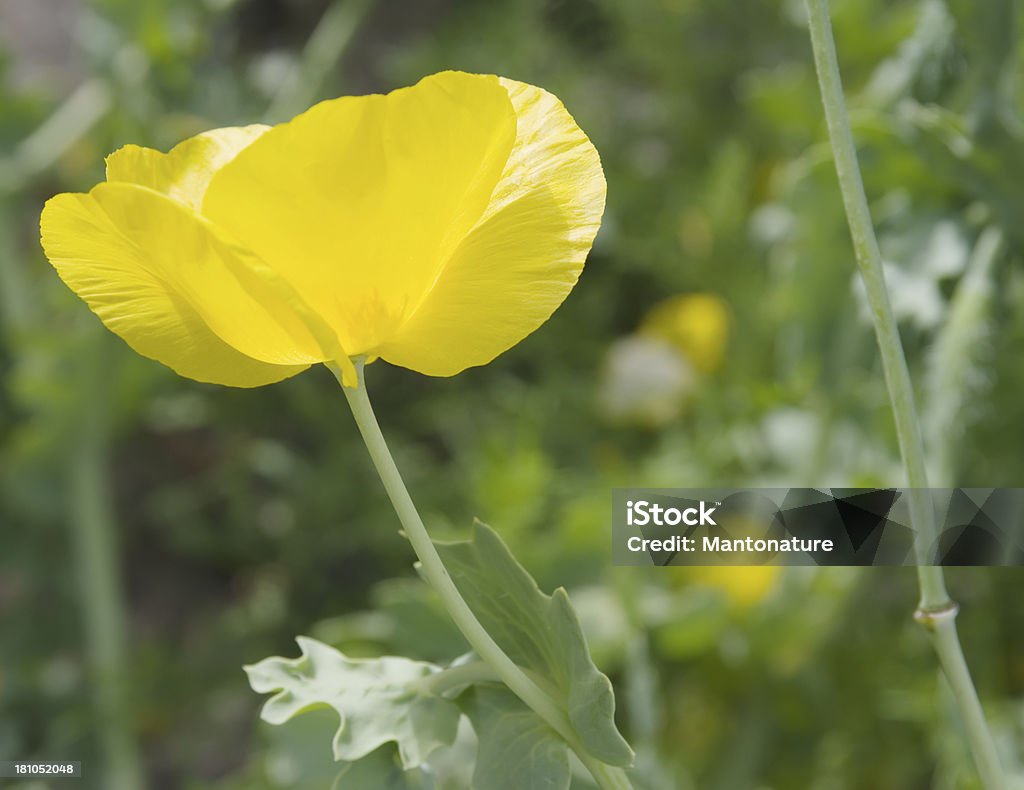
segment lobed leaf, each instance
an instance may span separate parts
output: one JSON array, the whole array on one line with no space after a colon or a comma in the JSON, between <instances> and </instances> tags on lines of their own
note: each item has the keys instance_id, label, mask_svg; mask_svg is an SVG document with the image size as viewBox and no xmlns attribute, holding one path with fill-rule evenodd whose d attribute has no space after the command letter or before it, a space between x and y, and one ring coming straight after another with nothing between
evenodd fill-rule
<instances>
[{"instance_id":1,"label":"lobed leaf","mask_svg":"<svg viewBox=\"0 0 1024 790\"><path fill-rule=\"evenodd\" d=\"M378 749L368 756L355 762L345 764L331 786L330 790L401 790L412 790L420 785L411 778L412 774L402 770L401 766L396 762L392 753L385 749Z\"/></svg>"},{"instance_id":2,"label":"lobed leaf","mask_svg":"<svg viewBox=\"0 0 1024 790\"><path fill-rule=\"evenodd\" d=\"M465 708L478 738L476 764L472 780L472 790L568 790L571 778L567 745L564 740L510 691L501 686L487 684L478 686L466 697Z\"/></svg>"},{"instance_id":3,"label":"lobed leaf","mask_svg":"<svg viewBox=\"0 0 1024 790\"><path fill-rule=\"evenodd\" d=\"M551 597L542 592L527 571L517 562L495 531L477 521L472 540L435 544L453 580L481 623L512 660L548 680L561 695L573 727L588 752L601 761L618 767L632 764L633 751L617 729L614 719L615 703L611 682L593 663L577 616L564 589L558 588Z\"/></svg>"},{"instance_id":4,"label":"lobed leaf","mask_svg":"<svg viewBox=\"0 0 1024 790\"><path fill-rule=\"evenodd\" d=\"M303 655L295 659L272 657L245 668L252 688L259 693L277 692L264 706L260 716L270 724L281 724L308 710L328 706L338 713L341 722L332 741L335 760L357 761L391 740L397 743L402 766L407 770L423 765L433 751L454 742L461 712L454 702L422 691L421 680L440 670L435 665L399 657L384 657L372 659L350 659L336 649L306 637L296 637Z\"/></svg>"}]
</instances>

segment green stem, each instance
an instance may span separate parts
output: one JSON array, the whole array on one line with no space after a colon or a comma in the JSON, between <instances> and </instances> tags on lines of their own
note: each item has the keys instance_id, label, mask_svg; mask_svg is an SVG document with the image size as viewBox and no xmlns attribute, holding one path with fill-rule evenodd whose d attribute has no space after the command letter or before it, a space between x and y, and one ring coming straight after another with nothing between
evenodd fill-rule
<instances>
[{"instance_id":1,"label":"green stem","mask_svg":"<svg viewBox=\"0 0 1024 790\"><path fill-rule=\"evenodd\" d=\"M474 661L449 667L422 679L417 685L425 693L441 695L459 687L479 683L501 683L502 681L492 666L482 661ZM558 692L555 685L542 676L524 667L518 668L551 698L557 698Z\"/></svg>"},{"instance_id":2,"label":"green stem","mask_svg":"<svg viewBox=\"0 0 1024 790\"><path fill-rule=\"evenodd\" d=\"M109 432L108 393L109 367L105 352L108 347L106 336L95 333L89 339L90 348L82 361L83 403L88 403L88 410L83 410L77 445L71 459L71 524L81 592L81 602L100 746L104 757L106 774L104 786L116 790L141 790L144 786L143 772L137 743L134 736L128 698L125 635L126 631L107 455Z\"/></svg>"},{"instance_id":3,"label":"green stem","mask_svg":"<svg viewBox=\"0 0 1024 790\"><path fill-rule=\"evenodd\" d=\"M832 33L827 0L806 0L815 62L836 169L859 269L865 288L881 357L909 488L911 518L915 531L915 547L920 580L922 609L942 608L950 603L941 568L933 567L933 552L937 534L934 511L929 493L923 444L909 372L885 283L882 258L872 224L846 108Z\"/></svg>"},{"instance_id":4,"label":"green stem","mask_svg":"<svg viewBox=\"0 0 1024 790\"><path fill-rule=\"evenodd\" d=\"M923 443L909 372L885 283L882 260L869 211L844 98L827 0L805 0L815 64L838 178L859 269L865 287L880 351L901 453L907 474L921 595L917 619L927 628L957 703L982 781L989 790L1003 790L1006 782L956 631L955 620L957 608L948 596L942 568L932 563L937 533L933 506L929 495Z\"/></svg>"},{"instance_id":5,"label":"green stem","mask_svg":"<svg viewBox=\"0 0 1024 790\"><path fill-rule=\"evenodd\" d=\"M915 617L928 631L937 652L966 731L971 750L974 756L982 782L986 790L1007 790L1006 778L964 655L957 631L956 620L959 609L954 602L945 609L937 612L926 612L919 610Z\"/></svg>"},{"instance_id":6,"label":"green stem","mask_svg":"<svg viewBox=\"0 0 1024 790\"><path fill-rule=\"evenodd\" d=\"M27 267L23 266L16 244L17 213L14 208L14 201L8 201L0 191L0 325L10 337L16 341L23 332L29 331L34 317L35 303L27 279Z\"/></svg>"},{"instance_id":7,"label":"green stem","mask_svg":"<svg viewBox=\"0 0 1024 790\"><path fill-rule=\"evenodd\" d=\"M632 787L623 770L605 764L590 756L576 735L564 708L521 669L502 649L481 624L451 578L430 537L389 450L372 409L365 387L363 360L355 360L359 384L354 388L342 387L368 451L429 584L434 588L452 619L478 656L491 667L498 678L567 742L603 790L626 790ZM328 364L338 381L342 381L341 371L336 365Z\"/></svg>"},{"instance_id":8,"label":"green stem","mask_svg":"<svg viewBox=\"0 0 1024 790\"><path fill-rule=\"evenodd\" d=\"M475 661L450 667L422 679L417 685L425 693L436 695L442 695L450 691L472 684L492 682L502 682L495 671L488 663L481 661Z\"/></svg>"}]
</instances>

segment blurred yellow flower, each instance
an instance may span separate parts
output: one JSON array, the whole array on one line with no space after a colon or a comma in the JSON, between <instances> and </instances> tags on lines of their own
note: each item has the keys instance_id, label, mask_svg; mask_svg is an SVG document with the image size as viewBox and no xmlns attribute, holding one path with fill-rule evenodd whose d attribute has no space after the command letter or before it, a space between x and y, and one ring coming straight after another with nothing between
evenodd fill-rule
<instances>
[{"instance_id":1,"label":"blurred yellow flower","mask_svg":"<svg viewBox=\"0 0 1024 790\"><path fill-rule=\"evenodd\" d=\"M731 322L730 310L724 300L714 294L697 293L674 296L655 305L647 315L639 330L642 335L657 337L673 345L699 371L709 373L717 370L722 363L728 342Z\"/></svg>"},{"instance_id":2,"label":"blurred yellow flower","mask_svg":"<svg viewBox=\"0 0 1024 790\"><path fill-rule=\"evenodd\" d=\"M781 572L780 566L769 565L739 567L727 566L710 566L694 568L692 577L697 583L722 590L733 604L742 607L749 607L765 599L773 590Z\"/></svg>"},{"instance_id":3,"label":"blurred yellow flower","mask_svg":"<svg viewBox=\"0 0 1024 790\"><path fill-rule=\"evenodd\" d=\"M721 590L733 605L740 608L750 607L760 602L771 594L782 571L782 567L775 565L759 565L743 566L718 565L693 567L691 579L696 583ZM734 515L721 522L731 536L759 538L763 536L763 525L756 519L743 515Z\"/></svg>"},{"instance_id":4,"label":"blurred yellow flower","mask_svg":"<svg viewBox=\"0 0 1024 790\"><path fill-rule=\"evenodd\" d=\"M491 360L544 323L576 283L604 212L605 183L597 152L557 98L541 89L496 76L444 71L393 93L326 100L285 124L215 129L182 142L167 154L129 144L107 158L107 180L85 194L61 194L48 201L40 219L43 249L65 283L130 347L192 379L247 388L279 381L320 362L338 362L348 387L356 384L351 357L379 358L430 375L447 376Z\"/></svg>"},{"instance_id":5,"label":"blurred yellow flower","mask_svg":"<svg viewBox=\"0 0 1024 790\"><path fill-rule=\"evenodd\" d=\"M720 366L727 346L731 321L729 309L723 300L711 294L681 294L658 303L647 314L636 333L614 341L608 349L598 391L598 402L603 413L611 421L655 427L669 423L680 416L688 400L700 383L700 373L711 373Z\"/></svg>"}]
</instances>

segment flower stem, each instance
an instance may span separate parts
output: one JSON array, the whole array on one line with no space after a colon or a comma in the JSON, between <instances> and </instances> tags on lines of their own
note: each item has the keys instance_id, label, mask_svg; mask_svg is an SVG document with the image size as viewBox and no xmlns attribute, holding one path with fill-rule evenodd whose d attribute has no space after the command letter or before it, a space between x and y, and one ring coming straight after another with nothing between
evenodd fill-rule
<instances>
[{"instance_id":1,"label":"flower stem","mask_svg":"<svg viewBox=\"0 0 1024 790\"><path fill-rule=\"evenodd\" d=\"M935 515L929 494L922 439L909 372L885 283L882 260L870 215L846 108L832 33L827 0L806 0L815 62L836 169L858 265L868 299L895 422L900 449L907 472L910 501L910 514L915 532L915 546L920 580L922 609L942 608L950 603L941 568L933 566L932 553L936 537Z\"/></svg>"},{"instance_id":2,"label":"flower stem","mask_svg":"<svg viewBox=\"0 0 1024 790\"><path fill-rule=\"evenodd\" d=\"M1006 781L958 638L955 623L957 607L948 596L942 568L933 564L937 533L933 506L929 495L923 443L909 372L885 283L882 259L869 211L845 103L831 25L828 0L805 0L816 70L838 178L859 269L867 294L910 492L910 514L915 532L915 546L921 595L916 619L927 628L957 703L980 775L987 790L1004 790Z\"/></svg>"},{"instance_id":3,"label":"flower stem","mask_svg":"<svg viewBox=\"0 0 1024 790\"><path fill-rule=\"evenodd\" d=\"M70 460L71 523L81 595L82 612L94 703L97 735L105 764L104 786L116 790L141 790L145 785L142 763L132 724L125 619L115 519L112 504L108 462L110 378L107 337L94 331L82 367L83 406L79 436Z\"/></svg>"},{"instance_id":4,"label":"flower stem","mask_svg":"<svg viewBox=\"0 0 1024 790\"><path fill-rule=\"evenodd\" d=\"M442 695L450 691L473 684L482 683L498 683L502 681L490 665L482 661L474 661L449 667L422 679L416 686L424 692L435 695Z\"/></svg>"},{"instance_id":5,"label":"flower stem","mask_svg":"<svg viewBox=\"0 0 1024 790\"><path fill-rule=\"evenodd\" d=\"M533 680L507 655L481 624L451 578L426 529L384 439L366 392L363 359L355 362L359 385L354 388L342 387L368 451L406 534L419 560L425 577L438 594L449 615L480 659L489 665L500 680L569 744L602 790L628 790L633 787L622 770L598 761L588 753L576 735L561 703L552 697ZM336 365L327 364L341 384L341 370Z\"/></svg>"}]
</instances>

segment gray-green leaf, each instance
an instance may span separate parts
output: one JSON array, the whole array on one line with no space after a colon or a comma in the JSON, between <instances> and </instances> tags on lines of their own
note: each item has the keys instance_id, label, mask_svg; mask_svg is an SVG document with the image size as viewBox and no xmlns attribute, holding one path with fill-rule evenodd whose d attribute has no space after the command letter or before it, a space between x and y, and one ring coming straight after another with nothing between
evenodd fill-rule
<instances>
[{"instance_id":1,"label":"gray-green leaf","mask_svg":"<svg viewBox=\"0 0 1024 790\"><path fill-rule=\"evenodd\" d=\"M261 717L270 724L280 724L305 711L322 706L332 707L340 716L340 724L332 742L335 760L357 761L389 741L396 741L403 768L408 769L422 765L433 751L454 741L461 712L454 702L421 691L422 679L438 671L435 665L398 657L384 657L372 659L350 659L336 649L306 637L297 637L303 655L296 659L272 657L245 668L252 688L259 693L277 692L264 706Z\"/></svg>"},{"instance_id":2,"label":"gray-green leaf","mask_svg":"<svg viewBox=\"0 0 1024 790\"><path fill-rule=\"evenodd\" d=\"M589 653L584 635L566 592L560 587L551 597L543 593L526 570L517 562L500 538L490 527L477 522L472 540L437 544L438 550L455 583L481 623L513 661L549 680L563 697L572 725L588 752L601 761L618 767L632 764L633 752L616 728L614 717L615 703L611 682L596 667Z\"/></svg>"},{"instance_id":3,"label":"gray-green leaf","mask_svg":"<svg viewBox=\"0 0 1024 790\"><path fill-rule=\"evenodd\" d=\"M331 790L366 790L371 787L375 790L411 790L419 784L409 779L415 772L409 773L403 772L389 749L379 749L356 762L345 764L331 786Z\"/></svg>"},{"instance_id":4,"label":"gray-green leaf","mask_svg":"<svg viewBox=\"0 0 1024 790\"><path fill-rule=\"evenodd\" d=\"M478 750L472 782L473 790L568 790L571 778L567 746L563 739L506 688L487 684L478 686L469 694L465 707L478 737Z\"/></svg>"}]
</instances>

